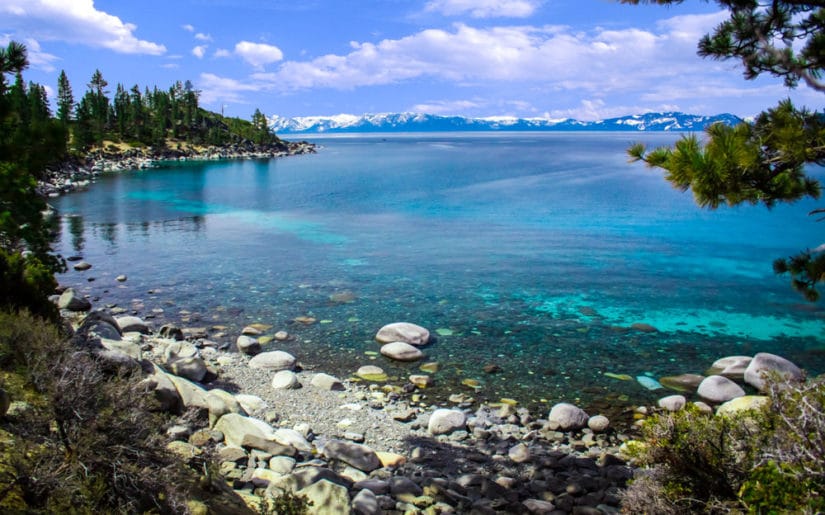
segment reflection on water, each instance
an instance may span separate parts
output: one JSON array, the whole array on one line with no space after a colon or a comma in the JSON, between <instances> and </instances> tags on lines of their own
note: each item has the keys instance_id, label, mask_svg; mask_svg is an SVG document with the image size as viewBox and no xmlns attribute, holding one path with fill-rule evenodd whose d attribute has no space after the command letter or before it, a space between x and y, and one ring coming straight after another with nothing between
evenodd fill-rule
<instances>
[{"instance_id":1,"label":"reflection on water","mask_svg":"<svg viewBox=\"0 0 825 515\"><path fill-rule=\"evenodd\" d=\"M768 211L750 206L709 212L697 209L689 196L673 190L657 174L625 164L626 135L548 135L522 140L512 135L492 137L374 138L329 140L318 155L277 160L191 164L104 178L87 191L57 199L62 218L60 249L64 254L80 253L95 266L89 273L68 272L60 281L79 287L94 298L150 319L157 326L167 321L203 327L228 326L228 340L250 322L264 322L294 334L296 339L278 345L303 361L346 376L365 363L376 363L401 379L417 370L417 365L395 364L370 354L378 350L373 334L385 323L404 320L426 325L440 337L426 352L443 365L430 396L454 387L486 398L514 397L526 402L653 396L637 383L617 380L605 373L660 376L685 372L701 373L718 356L766 351L787 355L816 374L825 370L825 311L822 305L804 304L770 268L771 260L811 245L807 202ZM646 135L654 145L673 140L673 135ZM478 391L460 385L467 377L481 382ZM292 320L309 315L319 322L306 326ZM633 323L654 326L655 332L631 330ZM490 363L502 368L498 375L483 372ZM125 284L114 280L121 273L130 276Z\"/></svg>"}]
</instances>

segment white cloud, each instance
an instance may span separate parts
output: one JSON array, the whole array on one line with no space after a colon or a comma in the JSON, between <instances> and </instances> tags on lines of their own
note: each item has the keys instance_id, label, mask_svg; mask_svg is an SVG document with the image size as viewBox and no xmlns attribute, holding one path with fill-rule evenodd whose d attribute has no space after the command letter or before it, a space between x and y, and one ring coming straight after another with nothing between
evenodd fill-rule
<instances>
[{"instance_id":1,"label":"white cloud","mask_svg":"<svg viewBox=\"0 0 825 515\"><path fill-rule=\"evenodd\" d=\"M481 107L481 104L475 101L467 100L454 100L450 101L433 101L414 105L409 110L416 113L436 114L445 115L450 115L467 112L467 111Z\"/></svg>"},{"instance_id":2,"label":"white cloud","mask_svg":"<svg viewBox=\"0 0 825 515\"><path fill-rule=\"evenodd\" d=\"M134 34L137 28L134 24L126 23L119 18L96 9L93 0L0 0L0 13L6 26L15 29L20 34L42 41L63 41L95 47L107 48L119 53L161 55L167 50L163 45L137 38Z\"/></svg>"},{"instance_id":3,"label":"white cloud","mask_svg":"<svg viewBox=\"0 0 825 515\"><path fill-rule=\"evenodd\" d=\"M208 34L201 33L197 33L194 37L196 40L208 42L208 41L212 41L212 36Z\"/></svg>"},{"instance_id":4,"label":"white cloud","mask_svg":"<svg viewBox=\"0 0 825 515\"><path fill-rule=\"evenodd\" d=\"M180 68L179 63L166 63L161 65L161 67L165 69L176 69Z\"/></svg>"},{"instance_id":5,"label":"white cloud","mask_svg":"<svg viewBox=\"0 0 825 515\"><path fill-rule=\"evenodd\" d=\"M222 58L229 57L232 55L230 51L225 49L218 49L214 52L213 56L216 58Z\"/></svg>"},{"instance_id":6,"label":"white cloud","mask_svg":"<svg viewBox=\"0 0 825 515\"><path fill-rule=\"evenodd\" d=\"M474 18L514 17L523 18L531 16L540 4L540 0L432 0L425 5L425 10L431 12L438 12L448 16L455 16L467 14Z\"/></svg>"},{"instance_id":7,"label":"white cloud","mask_svg":"<svg viewBox=\"0 0 825 515\"><path fill-rule=\"evenodd\" d=\"M279 61L283 59L283 53L278 47L262 43L256 43L245 41L241 41L235 45L235 54L239 56L253 66L261 69L264 65Z\"/></svg>"},{"instance_id":8,"label":"white cloud","mask_svg":"<svg viewBox=\"0 0 825 515\"><path fill-rule=\"evenodd\" d=\"M200 99L205 105L212 105L228 103L246 103L242 94L244 92L254 92L266 89L265 85L221 77L211 73L202 73L197 84L198 88L201 92Z\"/></svg>"},{"instance_id":9,"label":"white cloud","mask_svg":"<svg viewBox=\"0 0 825 515\"><path fill-rule=\"evenodd\" d=\"M200 46L195 46L191 51L193 55L199 59L201 59L204 57L207 47L207 45L198 45Z\"/></svg>"},{"instance_id":10,"label":"white cloud","mask_svg":"<svg viewBox=\"0 0 825 515\"><path fill-rule=\"evenodd\" d=\"M190 24L185 24L181 26L182 29L188 32L194 32L195 30L194 26Z\"/></svg>"}]
</instances>

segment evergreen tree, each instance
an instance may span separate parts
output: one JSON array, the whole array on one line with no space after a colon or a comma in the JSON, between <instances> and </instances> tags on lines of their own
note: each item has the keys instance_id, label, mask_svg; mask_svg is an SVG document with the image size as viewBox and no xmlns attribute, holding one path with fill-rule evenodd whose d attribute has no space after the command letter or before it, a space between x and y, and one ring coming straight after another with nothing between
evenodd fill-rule
<instances>
[{"instance_id":1,"label":"evergreen tree","mask_svg":"<svg viewBox=\"0 0 825 515\"><path fill-rule=\"evenodd\" d=\"M805 197L820 198L820 183L806 172L809 165L825 166L825 114L797 108L788 100L760 114L753 124L743 123L733 127L714 125L707 129L707 141L703 144L694 136L685 136L672 147L662 147L649 151L640 143L627 150L632 160L645 162L649 166L663 169L667 180L681 190L691 189L699 206L715 208L722 204L761 203L770 208L778 202L791 202ZM746 79L754 79L764 72L784 79L786 86L795 87L801 82L816 91L825 93L825 84L821 79L825 64L825 8L819 0L777 0L760 4L755 1L716 0L717 4L730 11L730 18L699 40L698 55L715 59L737 59L741 61ZM778 273L791 273L793 287L811 301L819 299L818 283L825 282L825 244L789 258L774 261L774 270ZM653 0L647 3L672 4L680 0ZM634 5L642 0L621 0Z\"/></svg>"},{"instance_id":2,"label":"evergreen tree","mask_svg":"<svg viewBox=\"0 0 825 515\"><path fill-rule=\"evenodd\" d=\"M96 70L92 76L91 81L88 85L88 91L84 97L87 101L90 112L94 140L96 144L101 145L105 137L110 121L110 106L106 88L108 84L104 79L100 70Z\"/></svg>"},{"instance_id":3,"label":"evergreen tree","mask_svg":"<svg viewBox=\"0 0 825 515\"><path fill-rule=\"evenodd\" d=\"M68 78L64 70L62 70L58 79L57 104L57 118L66 125L70 120L74 109L74 99Z\"/></svg>"}]
</instances>

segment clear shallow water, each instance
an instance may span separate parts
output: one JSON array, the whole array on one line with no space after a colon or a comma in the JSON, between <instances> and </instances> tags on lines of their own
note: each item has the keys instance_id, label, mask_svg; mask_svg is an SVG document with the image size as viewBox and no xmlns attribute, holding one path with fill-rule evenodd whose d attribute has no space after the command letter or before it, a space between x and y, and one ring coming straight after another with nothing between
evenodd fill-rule
<instances>
[{"instance_id":1,"label":"clear shallow water","mask_svg":"<svg viewBox=\"0 0 825 515\"><path fill-rule=\"evenodd\" d=\"M297 339L276 346L294 353L305 363L346 376L362 364L374 362L402 378L417 370L417 365L398 365L364 352L379 350L372 337L383 324L400 320L418 323L442 334L425 352L442 364L432 396L451 390L473 391L458 384L465 377L481 381L478 397L513 397L528 403L565 400L586 403L624 395L636 401L650 395L639 383L612 379L603 373L658 376L703 370L719 356L767 351L786 355L813 373L825 372L825 306L807 304L789 288L788 278L773 276L770 261L821 243L824 226L806 215L816 203L804 202L771 210L756 206L700 211L689 195L672 189L657 172L627 164L624 149L635 139L657 145L675 141L676 134L594 134L419 135L322 138L319 154L266 161L192 163L102 178L88 190L55 200L63 219L59 250L66 256L78 254L95 266L89 273L68 272L60 281L83 288L104 303L136 310L159 325L169 320L195 326L227 325L233 335L251 321L289 330ZM634 322L657 327L655 334L628 330ZM312 316L320 322L309 326L290 322L297 316ZM484 365L499 364L502 373L484 374ZM130 277L123 285L113 279L122 272ZM351 302L336 302L336 293L354 298Z\"/></svg>"}]
</instances>

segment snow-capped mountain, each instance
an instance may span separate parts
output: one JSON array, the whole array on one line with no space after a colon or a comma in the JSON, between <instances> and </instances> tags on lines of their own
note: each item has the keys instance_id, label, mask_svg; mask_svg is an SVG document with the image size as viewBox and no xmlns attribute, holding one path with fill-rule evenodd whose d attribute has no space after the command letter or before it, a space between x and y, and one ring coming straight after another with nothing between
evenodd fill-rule
<instances>
[{"instance_id":1,"label":"snow-capped mountain","mask_svg":"<svg viewBox=\"0 0 825 515\"><path fill-rule=\"evenodd\" d=\"M718 121L731 125L741 122L740 118L730 114L703 116L674 112L661 113L649 113L595 121L580 121L571 119L496 117L476 118L410 113L367 114L360 116L345 114L330 116L317 116L288 118L275 115L270 118L270 127L278 134L358 133L381 132L431 132L454 131L677 131L698 131Z\"/></svg>"}]
</instances>

